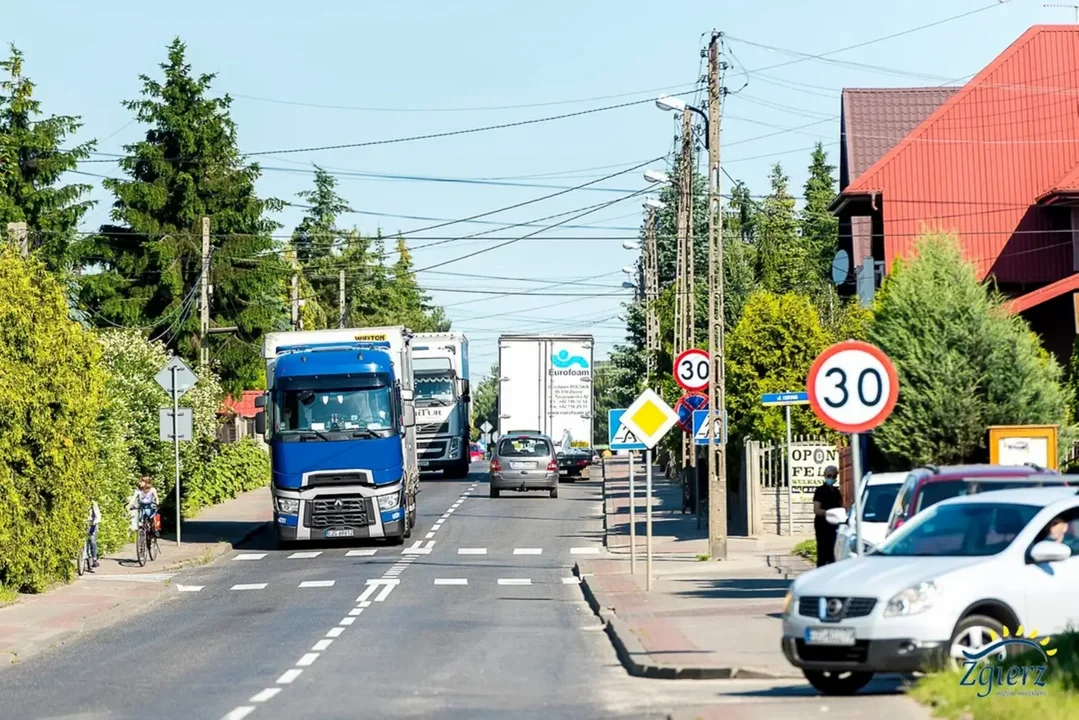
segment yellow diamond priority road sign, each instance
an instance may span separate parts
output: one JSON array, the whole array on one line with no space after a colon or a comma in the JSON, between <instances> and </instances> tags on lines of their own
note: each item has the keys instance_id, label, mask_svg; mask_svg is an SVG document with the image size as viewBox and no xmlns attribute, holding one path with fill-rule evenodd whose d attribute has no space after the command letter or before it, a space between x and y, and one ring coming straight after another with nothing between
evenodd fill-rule
<instances>
[{"instance_id":1,"label":"yellow diamond priority road sign","mask_svg":"<svg viewBox=\"0 0 1079 720\"><path fill-rule=\"evenodd\" d=\"M637 439L649 449L653 448L672 427L677 423L679 416L671 407L667 405L659 395L650 389L646 389L630 406L622 416L621 421L622 425L629 429Z\"/></svg>"}]
</instances>

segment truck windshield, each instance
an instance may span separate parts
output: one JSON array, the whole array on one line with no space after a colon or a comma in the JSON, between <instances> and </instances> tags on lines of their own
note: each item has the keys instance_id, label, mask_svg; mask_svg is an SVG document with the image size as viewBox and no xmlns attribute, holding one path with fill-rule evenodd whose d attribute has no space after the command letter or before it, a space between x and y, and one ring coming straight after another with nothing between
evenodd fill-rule
<instances>
[{"instance_id":1,"label":"truck windshield","mask_svg":"<svg viewBox=\"0 0 1079 720\"><path fill-rule=\"evenodd\" d=\"M454 381L453 375L448 372L415 374L415 401L418 406L445 406L452 405L455 400Z\"/></svg>"},{"instance_id":2,"label":"truck windshield","mask_svg":"<svg viewBox=\"0 0 1079 720\"><path fill-rule=\"evenodd\" d=\"M282 434L311 435L323 439L343 439L355 437L388 437L397 433L397 423L391 386L382 385L373 387L291 388L277 391L275 395L277 431Z\"/></svg>"}]
</instances>

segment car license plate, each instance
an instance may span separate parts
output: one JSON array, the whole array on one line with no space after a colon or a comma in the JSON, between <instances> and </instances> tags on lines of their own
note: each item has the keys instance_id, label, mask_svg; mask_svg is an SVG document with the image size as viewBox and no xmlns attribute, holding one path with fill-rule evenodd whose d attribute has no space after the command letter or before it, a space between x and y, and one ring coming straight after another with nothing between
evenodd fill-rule
<instances>
[{"instance_id":1,"label":"car license plate","mask_svg":"<svg viewBox=\"0 0 1079 720\"><path fill-rule=\"evenodd\" d=\"M851 646L855 645L855 631L851 628L807 628L805 632L805 643L812 645Z\"/></svg>"},{"instance_id":2,"label":"car license plate","mask_svg":"<svg viewBox=\"0 0 1079 720\"><path fill-rule=\"evenodd\" d=\"M344 529L332 529L325 531L325 536L328 538L354 537L354 530L350 528L346 528Z\"/></svg>"},{"instance_id":3,"label":"car license plate","mask_svg":"<svg viewBox=\"0 0 1079 720\"><path fill-rule=\"evenodd\" d=\"M510 464L511 469L524 470L536 469L536 462L517 462L511 461Z\"/></svg>"},{"instance_id":4,"label":"car license plate","mask_svg":"<svg viewBox=\"0 0 1079 720\"><path fill-rule=\"evenodd\" d=\"M428 461L419 461L418 463L419 467L428 467L430 466L430 462Z\"/></svg>"}]
</instances>

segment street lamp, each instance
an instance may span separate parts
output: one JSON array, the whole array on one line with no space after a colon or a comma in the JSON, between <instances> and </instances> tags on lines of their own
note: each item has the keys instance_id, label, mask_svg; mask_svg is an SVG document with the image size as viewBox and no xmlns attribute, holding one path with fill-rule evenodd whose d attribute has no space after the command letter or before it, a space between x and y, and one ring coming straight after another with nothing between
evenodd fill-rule
<instances>
[{"instance_id":1,"label":"street lamp","mask_svg":"<svg viewBox=\"0 0 1079 720\"><path fill-rule=\"evenodd\" d=\"M648 170L644 172L644 177L647 182L655 184L666 184L670 183L670 179L667 173L656 170Z\"/></svg>"},{"instance_id":2,"label":"street lamp","mask_svg":"<svg viewBox=\"0 0 1079 720\"><path fill-rule=\"evenodd\" d=\"M627 281L623 281L621 285L623 289L636 289L637 285L635 283Z\"/></svg>"},{"instance_id":3,"label":"street lamp","mask_svg":"<svg viewBox=\"0 0 1079 720\"><path fill-rule=\"evenodd\" d=\"M623 249L632 251L641 249L639 243L632 241L624 241L622 244Z\"/></svg>"},{"instance_id":4,"label":"street lamp","mask_svg":"<svg viewBox=\"0 0 1079 720\"><path fill-rule=\"evenodd\" d=\"M626 266L622 268L622 272L630 276L634 275L637 271L635 267L630 266Z\"/></svg>"},{"instance_id":5,"label":"street lamp","mask_svg":"<svg viewBox=\"0 0 1079 720\"><path fill-rule=\"evenodd\" d=\"M700 115L703 120L705 128L704 140L705 148L709 149L709 119L708 115L704 110L688 104L681 100L672 96L662 96L656 100L656 105L659 109L670 112L683 112L687 109Z\"/></svg>"},{"instance_id":6,"label":"street lamp","mask_svg":"<svg viewBox=\"0 0 1079 720\"><path fill-rule=\"evenodd\" d=\"M667 204L666 203L655 198L650 198L645 199L643 206L647 209L651 209L656 210L665 208Z\"/></svg>"}]
</instances>

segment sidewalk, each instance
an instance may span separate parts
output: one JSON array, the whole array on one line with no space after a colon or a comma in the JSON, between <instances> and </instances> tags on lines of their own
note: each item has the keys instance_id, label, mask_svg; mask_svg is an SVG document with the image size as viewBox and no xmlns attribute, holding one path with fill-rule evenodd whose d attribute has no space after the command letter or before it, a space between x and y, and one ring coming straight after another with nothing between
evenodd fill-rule
<instances>
[{"instance_id":1,"label":"sidewalk","mask_svg":"<svg viewBox=\"0 0 1079 720\"><path fill-rule=\"evenodd\" d=\"M644 482L638 475L636 574L630 573L628 467L609 464L607 469L606 526L608 558L578 562L577 570L587 599L603 621L622 662L631 674L650 677L711 679L803 677L785 659L780 649L782 603L791 577L809 566L789 554L791 549L808 536L766 536L758 538L729 538L727 561L708 561L707 528L698 529L695 515L681 513L681 488L653 475L653 588L646 591Z\"/></svg>"},{"instance_id":2,"label":"sidewalk","mask_svg":"<svg viewBox=\"0 0 1079 720\"><path fill-rule=\"evenodd\" d=\"M57 587L38 595L21 595L14 604L0 608L0 667L20 661L47 648L61 644L82 632L109 626L151 605L168 593L167 581L182 568L209 563L243 542L263 528L272 518L269 488L261 488L215 506L203 509L196 518L185 520L181 528L181 546L175 546L175 532L164 532L160 542L161 553L157 560L139 568L134 542L101 561L95 573L86 575L71 584Z\"/></svg>"}]
</instances>

